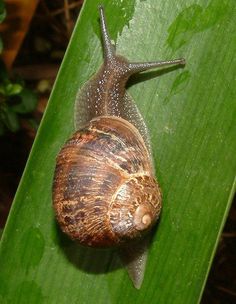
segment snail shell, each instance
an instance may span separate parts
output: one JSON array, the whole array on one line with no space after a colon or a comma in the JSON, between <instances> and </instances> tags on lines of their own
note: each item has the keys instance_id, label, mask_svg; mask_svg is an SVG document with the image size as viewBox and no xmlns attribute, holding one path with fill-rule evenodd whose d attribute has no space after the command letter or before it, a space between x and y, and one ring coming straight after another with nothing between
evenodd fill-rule
<instances>
[{"instance_id":1,"label":"snail shell","mask_svg":"<svg viewBox=\"0 0 236 304\"><path fill-rule=\"evenodd\" d=\"M54 182L54 202L57 218L63 231L83 245L99 247L115 246L136 238L140 238L143 232L149 230L159 216L161 196L159 188L154 178L147 148L141 136L135 127L125 120L118 117L101 116L92 120L81 130L77 131L62 149L57 158L57 164Z\"/></svg>"},{"instance_id":2,"label":"snail shell","mask_svg":"<svg viewBox=\"0 0 236 304\"><path fill-rule=\"evenodd\" d=\"M116 54L108 33L102 6L99 7L104 51L104 63L96 74L82 87L77 96L75 106L75 125L77 132L65 143L57 157L53 188L53 204L57 219L63 231L71 238L86 246L99 247L122 246L120 255L125 263L135 287L140 288L143 278L147 253L147 244L143 236L151 229L158 219L161 208L161 194L159 186L155 179L151 148L147 127L138 109L132 99L125 91L125 86L128 79L132 74L157 67L178 64L184 64L184 60L180 59L156 62L131 63L123 57ZM134 243L129 243L133 240L139 240Z\"/></svg>"}]
</instances>

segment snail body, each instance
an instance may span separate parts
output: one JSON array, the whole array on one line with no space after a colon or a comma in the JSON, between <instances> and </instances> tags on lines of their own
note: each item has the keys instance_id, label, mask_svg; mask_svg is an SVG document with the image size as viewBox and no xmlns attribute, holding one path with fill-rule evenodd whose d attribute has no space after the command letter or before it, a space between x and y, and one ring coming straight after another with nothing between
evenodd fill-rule
<instances>
[{"instance_id":1,"label":"snail body","mask_svg":"<svg viewBox=\"0 0 236 304\"><path fill-rule=\"evenodd\" d=\"M130 244L135 241L135 248L137 243L143 244L143 238L156 222L159 216L161 208L161 192L155 177L151 151L151 147L147 128L139 111L131 98L125 91L125 86L128 79L132 74L156 67L184 63L183 59L168 61L140 63L131 63L123 57L115 54L115 49L110 40L107 30L103 9L99 7L104 50L104 63L96 74L82 87L77 96L75 104L75 127L77 131L63 146L57 157L53 188L53 204L57 219L63 231L72 239L77 241L82 245L94 247L112 247L117 246L125 249L122 251L126 254ZM146 245L141 245L139 258L135 257L136 263L132 263L131 275L137 288L141 286L145 267Z\"/></svg>"}]
</instances>

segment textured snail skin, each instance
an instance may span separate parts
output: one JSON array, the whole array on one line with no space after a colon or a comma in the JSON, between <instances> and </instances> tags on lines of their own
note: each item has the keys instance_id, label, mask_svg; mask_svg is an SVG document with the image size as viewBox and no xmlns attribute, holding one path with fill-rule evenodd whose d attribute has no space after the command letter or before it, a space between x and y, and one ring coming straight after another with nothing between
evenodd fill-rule
<instances>
[{"instance_id":1,"label":"textured snail skin","mask_svg":"<svg viewBox=\"0 0 236 304\"><path fill-rule=\"evenodd\" d=\"M161 206L161 194L152 172L151 164L148 153L143 140L136 128L122 118L101 116L91 121L83 129L76 132L67 142L58 155L53 191L53 199L58 221L63 231L83 245L98 247L116 246L141 237L143 233L149 230L156 221L159 215Z\"/></svg>"}]
</instances>

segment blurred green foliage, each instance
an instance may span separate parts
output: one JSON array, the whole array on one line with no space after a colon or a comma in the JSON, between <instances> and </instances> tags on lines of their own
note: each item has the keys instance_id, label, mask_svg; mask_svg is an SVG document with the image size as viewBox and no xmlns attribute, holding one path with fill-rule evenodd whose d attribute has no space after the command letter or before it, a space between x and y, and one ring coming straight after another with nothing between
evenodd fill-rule
<instances>
[{"instance_id":1,"label":"blurred green foliage","mask_svg":"<svg viewBox=\"0 0 236 304\"><path fill-rule=\"evenodd\" d=\"M25 87L25 82L21 79L11 80L8 75L3 63L0 63L0 135L3 135L7 129L14 133L20 129L20 118L24 118L28 120L32 121L32 117L29 115L35 108L37 104L37 95L31 90Z\"/></svg>"},{"instance_id":2,"label":"blurred green foliage","mask_svg":"<svg viewBox=\"0 0 236 304\"><path fill-rule=\"evenodd\" d=\"M20 118L24 117L28 120L31 125L35 126L36 124L32 118L27 115L32 112L35 108L37 104L37 97L35 93L31 90L25 87L25 84L23 80L18 78L19 79L12 80L9 76L3 62L0 62L0 135L3 135L7 129L14 133L20 129ZM6 15L6 11L5 7L4 2L0 0L0 24L4 21ZM3 47L3 42L0 36L0 54L2 53Z\"/></svg>"},{"instance_id":3,"label":"blurred green foliage","mask_svg":"<svg viewBox=\"0 0 236 304\"><path fill-rule=\"evenodd\" d=\"M0 1L0 23L2 23L6 16L6 11L4 2L1 0ZM1 54L3 47L3 45L1 37L0 38L0 54Z\"/></svg>"}]
</instances>

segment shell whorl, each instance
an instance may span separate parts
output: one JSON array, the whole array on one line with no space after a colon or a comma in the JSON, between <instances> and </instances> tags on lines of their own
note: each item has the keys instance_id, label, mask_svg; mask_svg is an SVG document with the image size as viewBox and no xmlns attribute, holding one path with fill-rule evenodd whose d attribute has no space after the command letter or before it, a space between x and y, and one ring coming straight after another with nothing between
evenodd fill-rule
<instances>
[{"instance_id":1,"label":"shell whorl","mask_svg":"<svg viewBox=\"0 0 236 304\"><path fill-rule=\"evenodd\" d=\"M93 119L82 129L76 132L66 143L58 155L53 188L53 202L57 218L63 231L83 245L99 247L114 246L142 236L156 221L159 215L161 206L161 197L160 190L154 178L151 159L141 136L136 128L122 118L104 116Z\"/></svg>"}]
</instances>

